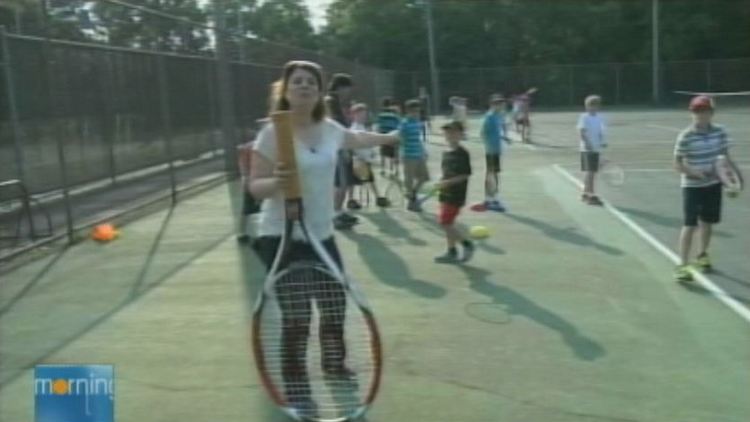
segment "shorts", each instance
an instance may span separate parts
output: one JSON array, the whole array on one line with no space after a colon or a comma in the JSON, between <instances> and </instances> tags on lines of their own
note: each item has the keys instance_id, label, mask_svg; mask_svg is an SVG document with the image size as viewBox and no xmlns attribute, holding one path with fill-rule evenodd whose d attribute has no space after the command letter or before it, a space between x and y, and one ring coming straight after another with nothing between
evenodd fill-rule
<instances>
[{"instance_id":1,"label":"shorts","mask_svg":"<svg viewBox=\"0 0 750 422\"><path fill-rule=\"evenodd\" d=\"M429 180L429 174L425 159L403 159L404 169L404 178L406 189L409 190L413 189L415 181L418 183L423 183Z\"/></svg>"},{"instance_id":2,"label":"shorts","mask_svg":"<svg viewBox=\"0 0 750 422\"><path fill-rule=\"evenodd\" d=\"M486 154L486 164L487 172L491 172L498 173L501 171L501 167L500 154Z\"/></svg>"},{"instance_id":3,"label":"shorts","mask_svg":"<svg viewBox=\"0 0 750 422\"><path fill-rule=\"evenodd\" d=\"M260 211L261 201L256 201L250 193L245 190L243 196L242 214L247 215L254 214Z\"/></svg>"},{"instance_id":4,"label":"shorts","mask_svg":"<svg viewBox=\"0 0 750 422\"><path fill-rule=\"evenodd\" d=\"M270 270L281 242L281 236L263 236L256 239L253 245L253 249L267 269ZM323 262L311 245L305 242L295 240L290 243L291 250L287 255L287 261L280 263L280 269L284 268L292 261L302 261L307 260L312 261ZM321 241L322 245L337 265L341 268L343 268L340 254L333 237L330 237Z\"/></svg>"},{"instance_id":5,"label":"shorts","mask_svg":"<svg viewBox=\"0 0 750 422\"><path fill-rule=\"evenodd\" d=\"M452 225L455 221L459 213L460 213L461 207L457 205L445 202L441 202L439 207L438 220L439 224L444 225Z\"/></svg>"},{"instance_id":6,"label":"shorts","mask_svg":"<svg viewBox=\"0 0 750 422\"><path fill-rule=\"evenodd\" d=\"M396 150L395 146L391 145L381 145L380 150L381 156L393 159L394 158L396 158Z\"/></svg>"},{"instance_id":7,"label":"shorts","mask_svg":"<svg viewBox=\"0 0 750 422\"><path fill-rule=\"evenodd\" d=\"M351 153L348 151L341 150L338 154L335 176L335 188L346 188L354 185L356 181L353 170L353 165Z\"/></svg>"},{"instance_id":8,"label":"shorts","mask_svg":"<svg viewBox=\"0 0 750 422\"><path fill-rule=\"evenodd\" d=\"M371 163L364 162L359 164L367 169L367 176L363 178L355 172L353 176L355 180L354 181L355 185L360 185L366 183L374 183L374 177Z\"/></svg>"},{"instance_id":9,"label":"shorts","mask_svg":"<svg viewBox=\"0 0 750 422\"><path fill-rule=\"evenodd\" d=\"M684 226L695 227L699 220L704 223L715 224L720 222L722 206L722 185L719 183L708 186L702 187L683 187L683 200Z\"/></svg>"},{"instance_id":10,"label":"shorts","mask_svg":"<svg viewBox=\"0 0 750 422\"><path fill-rule=\"evenodd\" d=\"M598 152L582 151L581 154L581 171L586 172L598 172L599 168L599 161L600 155Z\"/></svg>"}]
</instances>

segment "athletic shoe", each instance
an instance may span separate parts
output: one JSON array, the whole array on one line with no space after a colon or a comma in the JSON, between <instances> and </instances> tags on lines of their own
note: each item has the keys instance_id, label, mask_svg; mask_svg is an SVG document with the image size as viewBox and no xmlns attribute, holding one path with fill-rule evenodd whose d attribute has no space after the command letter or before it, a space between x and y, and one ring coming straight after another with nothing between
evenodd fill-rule
<instances>
[{"instance_id":1,"label":"athletic shoe","mask_svg":"<svg viewBox=\"0 0 750 422\"><path fill-rule=\"evenodd\" d=\"M677 282L688 282L693 281L693 278L689 265L680 265L676 267L674 275Z\"/></svg>"},{"instance_id":2,"label":"athletic shoe","mask_svg":"<svg viewBox=\"0 0 750 422\"><path fill-rule=\"evenodd\" d=\"M350 210L359 210L362 208L361 204L357 201L353 199L350 199L347 203L347 208Z\"/></svg>"},{"instance_id":3,"label":"athletic shoe","mask_svg":"<svg viewBox=\"0 0 750 422\"><path fill-rule=\"evenodd\" d=\"M487 208L485 203L478 203L471 206L470 205L470 210L477 212L483 212L487 211Z\"/></svg>"},{"instance_id":4,"label":"athletic shoe","mask_svg":"<svg viewBox=\"0 0 750 422\"><path fill-rule=\"evenodd\" d=\"M486 202L485 206L487 210L489 210L499 212L506 212L506 209L501 202L497 200L492 200L494 201L490 201Z\"/></svg>"},{"instance_id":5,"label":"athletic shoe","mask_svg":"<svg viewBox=\"0 0 750 422\"><path fill-rule=\"evenodd\" d=\"M471 243L466 243L468 244L464 244L464 253L461 262L466 262L470 261L473 256L475 250L475 246Z\"/></svg>"},{"instance_id":6,"label":"athletic shoe","mask_svg":"<svg viewBox=\"0 0 750 422\"><path fill-rule=\"evenodd\" d=\"M698 268L703 272L710 272L712 269L712 265L709 257L707 253L703 253L698 256L696 261L695 263Z\"/></svg>"},{"instance_id":7,"label":"athletic shoe","mask_svg":"<svg viewBox=\"0 0 750 422\"><path fill-rule=\"evenodd\" d=\"M414 212L422 212L422 208L417 201L411 200L408 205L407 208L407 210Z\"/></svg>"},{"instance_id":8,"label":"athletic shoe","mask_svg":"<svg viewBox=\"0 0 750 422\"><path fill-rule=\"evenodd\" d=\"M347 214L341 214L333 219L334 228L338 230L348 230L352 228L356 223L356 221L353 221L344 217Z\"/></svg>"},{"instance_id":9,"label":"athletic shoe","mask_svg":"<svg viewBox=\"0 0 750 422\"><path fill-rule=\"evenodd\" d=\"M339 218L343 221L348 223L355 224L359 222L359 218L350 214L346 213L341 213L338 218Z\"/></svg>"},{"instance_id":10,"label":"athletic shoe","mask_svg":"<svg viewBox=\"0 0 750 422\"><path fill-rule=\"evenodd\" d=\"M434 258L434 262L439 263L443 263L447 264L458 263L460 262L458 258L457 253L448 251L445 254L438 256Z\"/></svg>"},{"instance_id":11,"label":"athletic shoe","mask_svg":"<svg viewBox=\"0 0 750 422\"><path fill-rule=\"evenodd\" d=\"M384 207L382 208L390 207L391 205L390 201L385 197L380 197L376 198L376 205L379 207Z\"/></svg>"},{"instance_id":12,"label":"athletic shoe","mask_svg":"<svg viewBox=\"0 0 750 422\"><path fill-rule=\"evenodd\" d=\"M603 203L599 197L595 195L590 195L592 196L589 196L587 200L586 199L587 204L592 205L599 206L603 205Z\"/></svg>"}]
</instances>

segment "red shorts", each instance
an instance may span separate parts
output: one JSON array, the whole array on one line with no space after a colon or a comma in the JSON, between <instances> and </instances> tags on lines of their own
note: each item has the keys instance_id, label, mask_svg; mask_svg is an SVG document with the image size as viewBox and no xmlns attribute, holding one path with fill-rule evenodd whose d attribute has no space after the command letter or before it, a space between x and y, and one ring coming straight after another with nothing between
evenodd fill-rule
<instances>
[{"instance_id":1,"label":"red shorts","mask_svg":"<svg viewBox=\"0 0 750 422\"><path fill-rule=\"evenodd\" d=\"M461 207L457 206L453 204L445 203L440 203L438 218L439 224L444 225L452 225L455 221L457 217L460 212Z\"/></svg>"}]
</instances>

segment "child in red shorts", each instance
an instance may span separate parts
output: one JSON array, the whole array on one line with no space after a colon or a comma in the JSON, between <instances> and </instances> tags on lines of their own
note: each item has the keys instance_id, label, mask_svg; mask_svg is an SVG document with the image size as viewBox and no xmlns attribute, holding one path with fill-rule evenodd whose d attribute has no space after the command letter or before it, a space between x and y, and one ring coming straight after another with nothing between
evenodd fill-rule
<instances>
[{"instance_id":1,"label":"child in red shorts","mask_svg":"<svg viewBox=\"0 0 750 422\"><path fill-rule=\"evenodd\" d=\"M442 126L444 136L450 148L449 150L443 153L441 168L442 168L442 177L435 187L440 190L439 199L440 205L438 219L446 234L448 250L442 255L435 258L436 263L451 263L466 262L470 260L475 249L473 243L460 233L455 225L455 221L461 209L465 205L469 178L471 174L471 166L469 152L459 144L465 137L464 126L460 121L454 121ZM463 247L463 255L459 258L457 248L459 241Z\"/></svg>"}]
</instances>

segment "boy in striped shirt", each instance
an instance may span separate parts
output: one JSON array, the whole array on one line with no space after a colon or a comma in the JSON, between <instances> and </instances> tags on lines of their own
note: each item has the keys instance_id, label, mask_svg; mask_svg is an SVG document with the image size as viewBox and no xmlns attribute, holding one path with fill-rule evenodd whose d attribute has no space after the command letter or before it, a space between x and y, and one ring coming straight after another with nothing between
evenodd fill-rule
<instances>
[{"instance_id":1,"label":"boy in striped shirt","mask_svg":"<svg viewBox=\"0 0 750 422\"><path fill-rule=\"evenodd\" d=\"M714 170L714 163L720 154L728 157L729 139L723 128L712 123L714 108L712 98L705 96L696 96L690 102L689 109L692 114L693 124L681 132L678 136L674 150L675 159L674 164L675 168L681 175L681 184L683 195L684 224L681 231L679 242L680 264L676 267L675 279L680 282L692 282L692 275L688 264L692 245L692 241L696 226L699 227L699 252L697 256L696 267L705 272L711 270L712 266L707 252L712 234L712 225L720 222L722 205L722 185Z\"/></svg>"}]
</instances>

